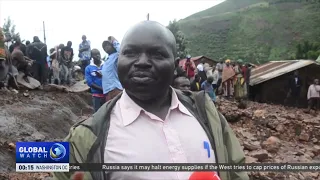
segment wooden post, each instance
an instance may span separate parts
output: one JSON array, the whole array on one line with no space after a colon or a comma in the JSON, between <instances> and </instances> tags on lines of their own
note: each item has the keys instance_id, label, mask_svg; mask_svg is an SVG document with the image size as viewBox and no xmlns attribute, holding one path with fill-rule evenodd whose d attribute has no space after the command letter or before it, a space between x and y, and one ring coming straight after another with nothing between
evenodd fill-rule
<instances>
[{"instance_id":1,"label":"wooden post","mask_svg":"<svg viewBox=\"0 0 320 180\"><path fill-rule=\"evenodd\" d=\"M46 39L45 28L45 24L43 20L43 26L44 40L45 45L46 43Z\"/></svg>"},{"instance_id":2,"label":"wooden post","mask_svg":"<svg viewBox=\"0 0 320 180\"><path fill-rule=\"evenodd\" d=\"M149 21L149 12L147 15L147 21Z\"/></svg>"}]
</instances>

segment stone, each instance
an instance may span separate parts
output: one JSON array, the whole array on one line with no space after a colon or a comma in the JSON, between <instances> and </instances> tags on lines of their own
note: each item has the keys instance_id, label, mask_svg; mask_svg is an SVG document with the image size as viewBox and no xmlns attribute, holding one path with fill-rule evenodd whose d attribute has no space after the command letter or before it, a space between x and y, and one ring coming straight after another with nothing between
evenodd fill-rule
<instances>
[{"instance_id":1,"label":"stone","mask_svg":"<svg viewBox=\"0 0 320 180\"><path fill-rule=\"evenodd\" d=\"M314 145L312 149L312 151L316 157L317 156L320 154L320 146L318 145Z\"/></svg>"},{"instance_id":2,"label":"stone","mask_svg":"<svg viewBox=\"0 0 320 180\"><path fill-rule=\"evenodd\" d=\"M36 132L32 134L31 137L33 139L35 140L33 141L43 141L45 138L46 137L42 134L38 132Z\"/></svg>"},{"instance_id":3,"label":"stone","mask_svg":"<svg viewBox=\"0 0 320 180\"><path fill-rule=\"evenodd\" d=\"M16 147L17 146L13 143L9 143L8 145L10 149L15 149Z\"/></svg>"},{"instance_id":4,"label":"stone","mask_svg":"<svg viewBox=\"0 0 320 180\"><path fill-rule=\"evenodd\" d=\"M318 139L316 138L312 138L312 142L315 143L319 142L318 141Z\"/></svg>"},{"instance_id":5,"label":"stone","mask_svg":"<svg viewBox=\"0 0 320 180\"><path fill-rule=\"evenodd\" d=\"M245 142L243 143L244 149L251 151L260 149L261 147L258 145L253 144L248 142Z\"/></svg>"},{"instance_id":6,"label":"stone","mask_svg":"<svg viewBox=\"0 0 320 180\"><path fill-rule=\"evenodd\" d=\"M274 153L276 153L279 149L281 145L281 141L276 137L274 136L269 137L266 141L265 140L262 144L262 148L263 148L269 152Z\"/></svg>"},{"instance_id":7,"label":"stone","mask_svg":"<svg viewBox=\"0 0 320 180\"><path fill-rule=\"evenodd\" d=\"M255 112L254 110L253 118L265 118L266 110L256 110Z\"/></svg>"},{"instance_id":8,"label":"stone","mask_svg":"<svg viewBox=\"0 0 320 180\"><path fill-rule=\"evenodd\" d=\"M259 160L258 159L250 156L246 156L245 162L248 163L255 163Z\"/></svg>"},{"instance_id":9,"label":"stone","mask_svg":"<svg viewBox=\"0 0 320 180\"><path fill-rule=\"evenodd\" d=\"M282 124L278 124L276 128L277 132L283 132L284 130L284 126Z\"/></svg>"},{"instance_id":10,"label":"stone","mask_svg":"<svg viewBox=\"0 0 320 180\"><path fill-rule=\"evenodd\" d=\"M308 133L304 131L302 131L299 137L299 140L304 141L309 141L310 137Z\"/></svg>"},{"instance_id":11,"label":"stone","mask_svg":"<svg viewBox=\"0 0 320 180\"><path fill-rule=\"evenodd\" d=\"M258 150L250 152L250 156L258 159L259 162L261 162L269 158L269 155L267 151L265 150Z\"/></svg>"}]
</instances>

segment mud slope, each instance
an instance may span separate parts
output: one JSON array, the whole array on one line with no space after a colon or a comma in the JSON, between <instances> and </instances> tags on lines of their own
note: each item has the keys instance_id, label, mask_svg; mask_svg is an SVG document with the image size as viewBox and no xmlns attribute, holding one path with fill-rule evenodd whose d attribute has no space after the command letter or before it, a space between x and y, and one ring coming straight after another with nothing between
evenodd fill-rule
<instances>
[{"instance_id":1,"label":"mud slope","mask_svg":"<svg viewBox=\"0 0 320 180\"><path fill-rule=\"evenodd\" d=\"M10 150L8 144L12 142L14 143L18 141L45 141L60 140L64 138L72 125L88 116L92 113L91 105L91 99L90 94L86 93L77 94L56 92L31 91L33 92L15 94L15 93L0 92L0 171L0 179L4 178L4 172L13 172L15 168L15 152Z\"/></svg>"}]
</instances>

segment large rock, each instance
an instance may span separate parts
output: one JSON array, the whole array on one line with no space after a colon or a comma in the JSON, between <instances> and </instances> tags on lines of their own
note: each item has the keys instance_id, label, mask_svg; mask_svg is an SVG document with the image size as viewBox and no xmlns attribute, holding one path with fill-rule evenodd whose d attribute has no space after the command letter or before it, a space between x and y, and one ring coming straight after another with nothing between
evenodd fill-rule
<instances>
[{"instance_id":1,"label":"large rock","mask_svg":"<svg viewBox=\"0 0 320 180\"><path fill-rule=\"evenodd\" d=\"M254 119L259 118L263 118L264 119L265 118L266 110L256 110L255 112L254 110L253 117Z\"/></svg>"},{"instance_id":2,"label":"large rock","mask_svg":"<svg viewBox=\"0 0 320 180\"><path fill-rule=\"evenodd\" d=\"M243 145L245 150L247 150L251 151L260 149L262 147L258 144L260 143L256 141L254 142L244 142Z\"/></svg>"},{"instance_id":3,"label":"large rock","mask_svg":"<svg viewBox=\"0 0 320 180\"><path fill-rule=\"evenodd\" d=\"M270 137L265 141L262 143L262 147L269 152L274 153L276 153L279 149L281 145L281 141L276 137L272 136Z\"/></svg>"},{"instance_id":4,"label":"large rock","mask_svg":"<svg viewBox=\"0 0 320 180\"><path fill-rule=\"evenodd\" d=\"M259 162L262 162L268 159L269 157L269 155L267 151L262 149L263 150L258 150L250 152L249 155L250 156L254 158L258 159Z\"/></svg>"}]
</instances>

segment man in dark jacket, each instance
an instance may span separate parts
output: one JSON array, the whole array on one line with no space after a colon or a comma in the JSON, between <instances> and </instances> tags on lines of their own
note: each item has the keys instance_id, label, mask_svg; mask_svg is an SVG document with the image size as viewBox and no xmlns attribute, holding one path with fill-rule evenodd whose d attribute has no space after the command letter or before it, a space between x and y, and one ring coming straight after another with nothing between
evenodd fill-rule
<instances>
[{"instance_id":1,"label":"man in dark jacket","mask_svg":"<svg viewBox=\"0 0 320 180\"><path fill-rule=\"evenodd\" d=\"M15 49L20 50L23 54L24 56L28 55L26 53L26 45L24 45L21 41L20 37L16 37L15 39L15 43L14 43L11 45L10 45L9 49L10 53L14 53L13 52Z\"/></svg>"},{"instance_id":2,"label":"man in dark jacket","mask_svg":"<svg viewBox=\"0 0 320 180\"><path fill-rule=\"evenodd\" d=\"M72 43L71 41L68 41L66 46L62 48L60 53L61 57L61 63L60 61L61 67L62 76L63 78L61 80L61 84L65 84L70 85L71 74L72 68L72 62L74 54L73 52Z\"/></svg>"},{"instance_id":3,"label":"man in dark jacket","mask_svg":"<svg viewBox=\"0 0 320 180\"><path fill-rule=\"evenodd\" d=\"M302 85L302 81L299 75L299 72L296 70L293 75L293 76L289 78L288 85L288 91L289 89L287 96L286 101L285 99L285 104L288 105L289 103L293 103L293 105L297 107L299 106L299 102L301 91Z\"/></svg>"},{"instance_id":4,"label":"man in dark jacket","mask_svg":"<svg viewBox=\"0 0 320 180\"><path fill-rule=\"evenodd\" d=\"M174 63L176 48L176 44L174 36L168 29L159 23L152 21L145 21L136 25L126 33L121 44L118 65L119 79L124 88L123 92L103 105L91 118L81 122L74 126L65 140L70 142L70 163L124 163L132 162L155 163L228 163L241 164L245 163L245 157L239 142L223 116L217 110L212 101L203 91L196 94L190 92L185 94L170 87L174 72ZM106 171L86 171L80 179L108 180L113 179L125 180L133 179L189 179L192 172L124 172ZM250 180L246 172L232 171L220 171L216 173L224 180ZM74 179L71 172L65 173L55 173L54 178L58 180L67 180Z\"/></svg>"},{"instance_id":5,"label":"man in dark jacket","mask_svg":"<svg viewBox=\"0 0 320 180\"><path fill-rule=\"evenodd\" d=\"M38 80L41 84L42 86L45 82L46 83L48 71L46 66L47 62L46 59L48 55L47 54L47 48L46 44L42 43L37 36L34 36L33 41L33 43L29 45L28 50L30 53L29 55L32 60L35 60L35 63L33 63L33 68L32 66L33 72L33 77Z\"/></svg>"}]
</instances>

